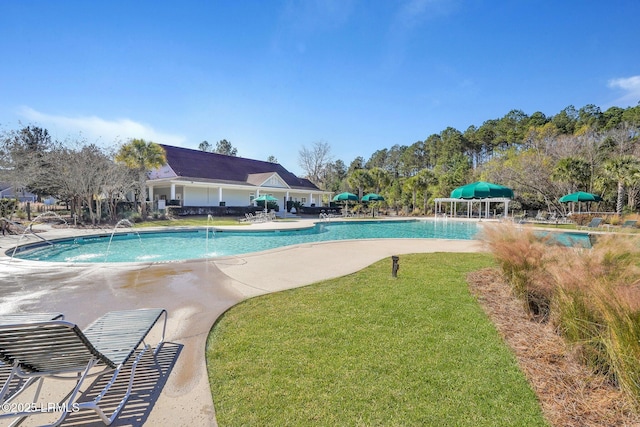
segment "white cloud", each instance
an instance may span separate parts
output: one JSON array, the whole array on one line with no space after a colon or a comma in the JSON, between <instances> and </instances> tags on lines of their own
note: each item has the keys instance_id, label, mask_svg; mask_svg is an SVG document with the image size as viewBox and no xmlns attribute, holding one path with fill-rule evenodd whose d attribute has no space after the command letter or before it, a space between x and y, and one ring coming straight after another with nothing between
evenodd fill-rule
<instances>
[{"instance_id":1,"label":"white cloud","mask_svg":"<svg viewBox=\"0 0 640 427\"><path fill-rule=\"evenodd\" d=\"M396 16L395 26L405 29L410 29L420 24L426 19L447 15L456 9L457 5L457 1L447 0L408 0L401 5Z\"/></svg>"},{"instance_id":2,"label":"white cloud","mask_svg":"<svg viewBox=\"0 0 640 427\"><path fill-rule=\"evenodd\" d=\"M111 144L115 142L124 142L133 138L140 138L162 144L181 146L187 141L185 136L165 133L157 131L151 126L128 119L107 120L96 116L89 116L69 117L44 113L29 107L21 107L19 114L29 120L36 122L41 126L48 129L53 135L57 134L58 138L62 138L80 133L90 142L101 142L105 144Z\"/></svg>"},{"instance_id":3,"label":"white cloud","mask_svg":"<svg viewBox=\"0 0 640 427\"><path fill-rule=\"evenodd\" d=\"M608 85L610 88L621 89L624 93L622 97L616 100L616 104L622 106L636 106L640 100L640 75L637 76L635 76L624 78L617 78L609 80Z\"/></svg>"}]
</instances>

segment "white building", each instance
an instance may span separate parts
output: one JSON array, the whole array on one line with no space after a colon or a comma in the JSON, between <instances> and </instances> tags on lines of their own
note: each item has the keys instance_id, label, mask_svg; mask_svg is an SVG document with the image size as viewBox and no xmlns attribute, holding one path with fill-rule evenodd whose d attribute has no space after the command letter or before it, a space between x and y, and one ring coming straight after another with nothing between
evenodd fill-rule
<instances>
[{"instance_id":1,"label":"white building","mask_svg":"<svg viewBox=\"0 0 640 427\"><path fill-rule=\"evenodd\" d=\"M253 204L253 199L263 195L270 195L279 200L278 204L282 210L286 201L300 202L305 206L322 206L324 196L327 203L332 193L318 189L311 181L296 176L284 168L280 164L177 147L160 145L165 150L167 163L161 167L150 172L147 184L149 191L149 200L163 204L178 204L184 207L199 207L230 206L245 207Z\"/></svg>"}]
</instances>

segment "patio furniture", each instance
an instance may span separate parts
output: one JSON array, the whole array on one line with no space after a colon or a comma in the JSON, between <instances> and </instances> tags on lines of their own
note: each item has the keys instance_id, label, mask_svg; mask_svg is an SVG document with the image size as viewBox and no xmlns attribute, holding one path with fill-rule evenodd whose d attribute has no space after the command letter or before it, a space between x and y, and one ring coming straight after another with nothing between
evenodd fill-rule
<instances>
[{"instance_id":1,"label":"patio furniture","mask_svg":"<svg viewBox=\"0 0 640 427\"><path fill-rule=\"evenodd\" d=\"M549 214L545 211L539 211L534 219L534 221L539 222L547 222L547 221L549 218Z\"/></svg>"},{"instance_id":2,"label":"patio furniture","mask_svg":"<svg viewBox=\"0 0 640 427\"><path fill-rule=\"evenodd\" d=\"M12 374L12 366L4 363L0 359L0 384L4 384L0 390L0 404L11 398L11 396L18 394L30 385L34 381L23 378L19 378ZM13 313L0 315L0 325L18 323L32 321L39 321L60 320L64 319L64 314L55 312L57 313Z\"/></svg>"},{"instance_id":3,"label":"patio furniture","mask_svg":"<svg viewBox=\"0 0 640 427\"><path fill-rule=\"evenodd\" d=\"M56 320L60 320L64 319L64 314L55 312L57 313L18 313L4 314L0 315L0 325L18 323L18 322L41 321Z\"/></svg>"},{"instance_id":4,"label":"patio furniture","mask_svg":"<svg viewBox=\"0 0 640 427\"><path fill-rule=\"evenodd\" d=\"M63 320L17 319L13 322L0 324L0 360L12 367L6 386L14 377L27 379L28 384L4 402L3 408L14 408L0 414L0 419L21 418L48 413L58 413L60 418L48 425L59 425L70 412L85 409L93 409L105 424L110 425L119 414L131 393L137 365L142 357L151 347L143 341L164 315L161 338L153 353L155 357L163 342L166 328L167 312L163 309L140 309L108 312L82 331L73 323ZM67 394L66 400L52 407L35 405L43 382L48 378L75 380L77 385ZM131 371L125 393L109 417L99 405L116 380L123 367L132 357ZM99 394L90 401L78 402L85 379L105 374L113 374ZM9 405L34 382L39 382L32 405Z\"/></svg>"},{"instance_id":5,"label":"patio furniture","mask_svg":"<svg viewBox=\"0 0 640 427\"><path fill-rule=\"evenodd\" d=\"M637 220L627 220L623 223L622 228L635 228L636 226Z\"/></svg>"},{"instance_id":6,"label":"patio furniture","mask_svg":"<svg viewBox=\"0 0 640 427\"><path fill-rule=\"evenodd\" d=\"M603 221L603 218L597 217L595 218L593 218L588 225L583 228L589 229L592 228L596 228L600 226Z\"/></svg>"}]
</instances>

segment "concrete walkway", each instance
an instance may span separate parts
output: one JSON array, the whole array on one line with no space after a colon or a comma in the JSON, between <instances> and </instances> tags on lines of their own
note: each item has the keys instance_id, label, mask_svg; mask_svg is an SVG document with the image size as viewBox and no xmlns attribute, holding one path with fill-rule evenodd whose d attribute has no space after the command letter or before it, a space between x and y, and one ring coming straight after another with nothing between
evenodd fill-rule
<instances>
[{"instance_id":1,"label":"concrete walkway","mask_svg":"<svg viewBox=\"0 0 640 427\"><path fill-rule=\"evenodd\" d=\"M204 357L207 336L216 319L229 308L246 298L310 284L320 280L338 277L355 272L383 258L410 253L441 252L473 252L482 250L480 242L431 239L396 239L347 241L304 244L252 254L213 259L153 264L127 263L97 264L67 264L26 261L7 257L4 252L19 243L34 241L33 237L0 236L0 313L23 312L63 312L67 320L75 322L82 328L106 312L118 309L131 309L147 307L162 307L168 310L169 316L166 340L167 377L161 380L162 389L141 397L137 411L126 411L137 405L130 400L122 414L112 425L171 425L216 426L215 413L208 381ZM95 230L55 229L42 225L36 225L47 239L99 233ZM251 229L266 228L295 228L311 226L315 220L301 220L293 222L276 222L250 225ZM89 412L89 416L81 420L69 418L65 425L94 425L98 418Z\"/></svg>"}]
</instances>

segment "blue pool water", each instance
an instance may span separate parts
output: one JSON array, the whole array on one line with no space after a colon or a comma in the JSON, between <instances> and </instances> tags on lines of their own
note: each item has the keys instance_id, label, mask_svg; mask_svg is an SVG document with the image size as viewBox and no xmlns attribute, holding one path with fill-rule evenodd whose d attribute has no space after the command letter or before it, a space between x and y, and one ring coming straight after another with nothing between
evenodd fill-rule
<instances>
[{"instance_id":1,"label":"blue pool water","mask_svg":"<svg viewBox=\"0 0 640 427\"><path fill-rule=\"evenodd\" d=\"M437 238L471 240L478 233L477 223L471 222L408 220L410 221L357 221L319 223L310 229L291 230L259 231L198 229L163 232L129 232L121 234L86 237L57 241L52 245L41 245L37 247L16 252L14 257L23 259L56 262L157 262L217 257L255 252L296 244L349 239L418 238Z\"/></svg>"},{"instance_id":2,"label":"blue pool water","mask_svg":"<svg viewBox=\"0 0 640 427\"><path fill-rule=\"evenodd\" d=\"M585 233L569 232L541 232L537 234L543 238L549 238L549 242L552 244L558 244L564 246L574 247L576 246L584 248L592 248L592 239L595 240L595 237Z\"/></svg>"},{"instance_id":3,"label":"blue pool water","mask_svg":"<svg viewBox=\"0 0 640 427\"><path fill-rule=\"evenodd\" d=\"M355 239L414 238L436 238L466 240L473 240L479 230L477 222L438 221L426 220L409 220L405 221L355 221L320 223L309 229L260 231L198 229L155 232L133 232L85 237L56 241L53 245L43 244L28 247L15 253L14 257L23 259L54 262L93 263L112 262L158 262L208 258L242 254L298 244L328 241ZM556 234L555 239L558 243L569 246L579 245L589 247L588 235L573 233Z\"/></svg>"}]
</instances>

